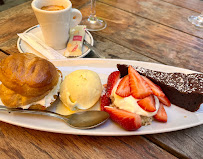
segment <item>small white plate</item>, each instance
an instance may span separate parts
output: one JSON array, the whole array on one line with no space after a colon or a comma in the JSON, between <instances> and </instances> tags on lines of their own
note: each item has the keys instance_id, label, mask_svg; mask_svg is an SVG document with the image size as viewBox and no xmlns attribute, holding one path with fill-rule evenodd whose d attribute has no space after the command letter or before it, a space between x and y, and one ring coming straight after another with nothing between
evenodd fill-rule
<instances>
[{"instance_id":1,"label":"small white plate","mask_svg":"<svg viewBox=\"0 0 203 159\"><path fill-rule=\"evenodd\" d=\"M41 54L39 53L28 44L20 38L18 38L17 43L17 47L19 51L19 52L23 53L27 52L28 53L32 53L37 55ZM38 37L40 39L44 41L44 40L40 26L41 25L36 25L26 30L24 33L31 33ZM94 41L92 36L90 32L86 30L85 39L85 40L93 46ZM87 47L83 45L82 50L82 55L75 58L81 58L87 55L90 51L91 50ZM61 49L63 50L56 50L63 55L63 54L65 50L66 49Z\"/></svg>"},{"instance_id":2,"label":"small white plate","mask_svg":"<svg viewBox=\"0 0 203 159\"><path fill-rule=\"evenodd\" d=\"M143 126L136 131L126 131L110 120L98 127L93 129L83 130L76 129L69 127L66 123L61 120L49 117L37 115L24 114L3 112L0 111L0 121L3 121L12 124L28 128L44 131L60 133L69 134L81 135L102 136L118 136L141 135L152 134L168 132L180 130L192 127L203 124L203 103L199 110L195 112L190 112L174 105L170 107L165 107L168 117L168 122L164 123L153 121L151 125ZM174 72L193 73L194 71L189 70L176 67L159 64L137 61L124 60L110 59L106 59L82 58L80 59L54 60L52 61L55 66L62 71L64 77L68 74L76 70L81 69L88 69L97 72L103 84L107 82L108 75L113 71L117 70L116 65L119 64L126 64L135 66L139 66L154 70L166 72ZM54 103L50 109L54 111L58 103ZM90 109L99 109L99 101L95 106Z\"/></svg>"}]
</instances>

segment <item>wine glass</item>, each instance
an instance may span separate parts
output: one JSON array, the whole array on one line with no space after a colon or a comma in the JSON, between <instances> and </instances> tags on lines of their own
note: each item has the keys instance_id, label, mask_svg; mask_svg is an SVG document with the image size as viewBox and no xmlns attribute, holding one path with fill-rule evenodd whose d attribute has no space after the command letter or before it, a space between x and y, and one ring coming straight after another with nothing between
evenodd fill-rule
<instances>
[{"instance_id":1,"label":"wine glass","mask_svg":"<svg viewBox=\"0 0 203 159\"><path fill-rule=\"evenodd\" d=\"M87 30L92 31L98 31L106 28L107 24L105 21L100 18L96 16L96 0L91 0L91 7L90 16L88 17L84 17L81 22L80 24L82 25L86 25Z\"/></svg>"},{"instance_id":2,"label":"wine glass","mask_svg":"<svg viewBox=\"0 0 203 159\"><path fill-rule=\"evenodd\" d=\"M201 14L197 16L190 16L188 17L188 21L189 21L193 24L198 27L203 27L203 12L201 12Z\"/></svg>"}]
</instances>

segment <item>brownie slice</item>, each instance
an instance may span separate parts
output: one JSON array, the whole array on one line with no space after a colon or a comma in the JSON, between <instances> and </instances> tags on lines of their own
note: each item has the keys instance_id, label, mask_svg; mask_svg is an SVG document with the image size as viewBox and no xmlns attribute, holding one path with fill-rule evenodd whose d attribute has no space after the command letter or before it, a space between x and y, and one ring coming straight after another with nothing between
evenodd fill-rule
<instances>
[{"instance_id":1,"label":"brownie slice","mask_svg":"<svg viewBox=\"0 0 203 159\"><path fill-rule=\"evenodd\" d=\"M133 67L141 74L145 76L161 87L163 91L170 101L172 103L180 107L193 112L199 109L200 106L203 101L203 74L195 73L190 74L178 73L168 73L156 71L151 70L136 66ZM128 65L118 64L117 67L120 72L122 77L128 74Z\"/></svg>"}]
</instances>

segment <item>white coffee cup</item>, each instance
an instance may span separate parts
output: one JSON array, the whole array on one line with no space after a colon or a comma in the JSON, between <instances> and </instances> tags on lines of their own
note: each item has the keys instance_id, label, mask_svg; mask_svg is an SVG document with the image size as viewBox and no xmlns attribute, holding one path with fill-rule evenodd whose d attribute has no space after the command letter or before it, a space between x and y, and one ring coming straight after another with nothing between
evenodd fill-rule
<instances>
[{"instance_id":1,"label":"white coffee cup","mask_svg":"<svg viewBox=\"0 0 203 159\"><path fill-rule=\"evenodd\" d=\"M69 29L79 24L82 19L82 15L80 11L74 8L72 8L72 3L68 0L33 0L31 5L34 12L40 25L43 35L46 44L56 50L63 49L66 47L69 37ZM40 9L44 6L48 6L51 5L55 5L62 6L66 9L54 11L48 11Z\"/></svg>"}]
</instances>

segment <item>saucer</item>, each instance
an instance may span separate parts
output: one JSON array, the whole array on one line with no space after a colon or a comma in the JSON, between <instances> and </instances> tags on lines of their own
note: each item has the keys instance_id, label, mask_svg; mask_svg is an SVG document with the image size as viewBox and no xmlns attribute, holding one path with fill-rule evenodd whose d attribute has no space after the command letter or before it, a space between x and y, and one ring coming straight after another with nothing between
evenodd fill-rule
<instances>
[{"instance_id":1,"label":"saucer","mask_svg":"<svg viewBox=\"0 0 203 159\"><path fill-rule=\"evenodd\" d=\"M20 38L18 38L17 43L17 47L19 51L19 52L23 53L27 52L28 53L32 53L38 55L40 55L40 53L34 49L28 44ZM38 37L40 39L44 41L44 40L40 26L41 25L36 25L26 30L24 33L31 33ZM90 32L86 30L86 33L84 39L85 37L85 40L93 46L94 41L92 36ZM87 55L90 51L90 50L87 46L83 45L82 50L82 55L81 55L75 58L81 58ZM61 49L63 50L56 50L63 55L63 54L65 50L66 49Z\"/></svg>"}]
</instances>

